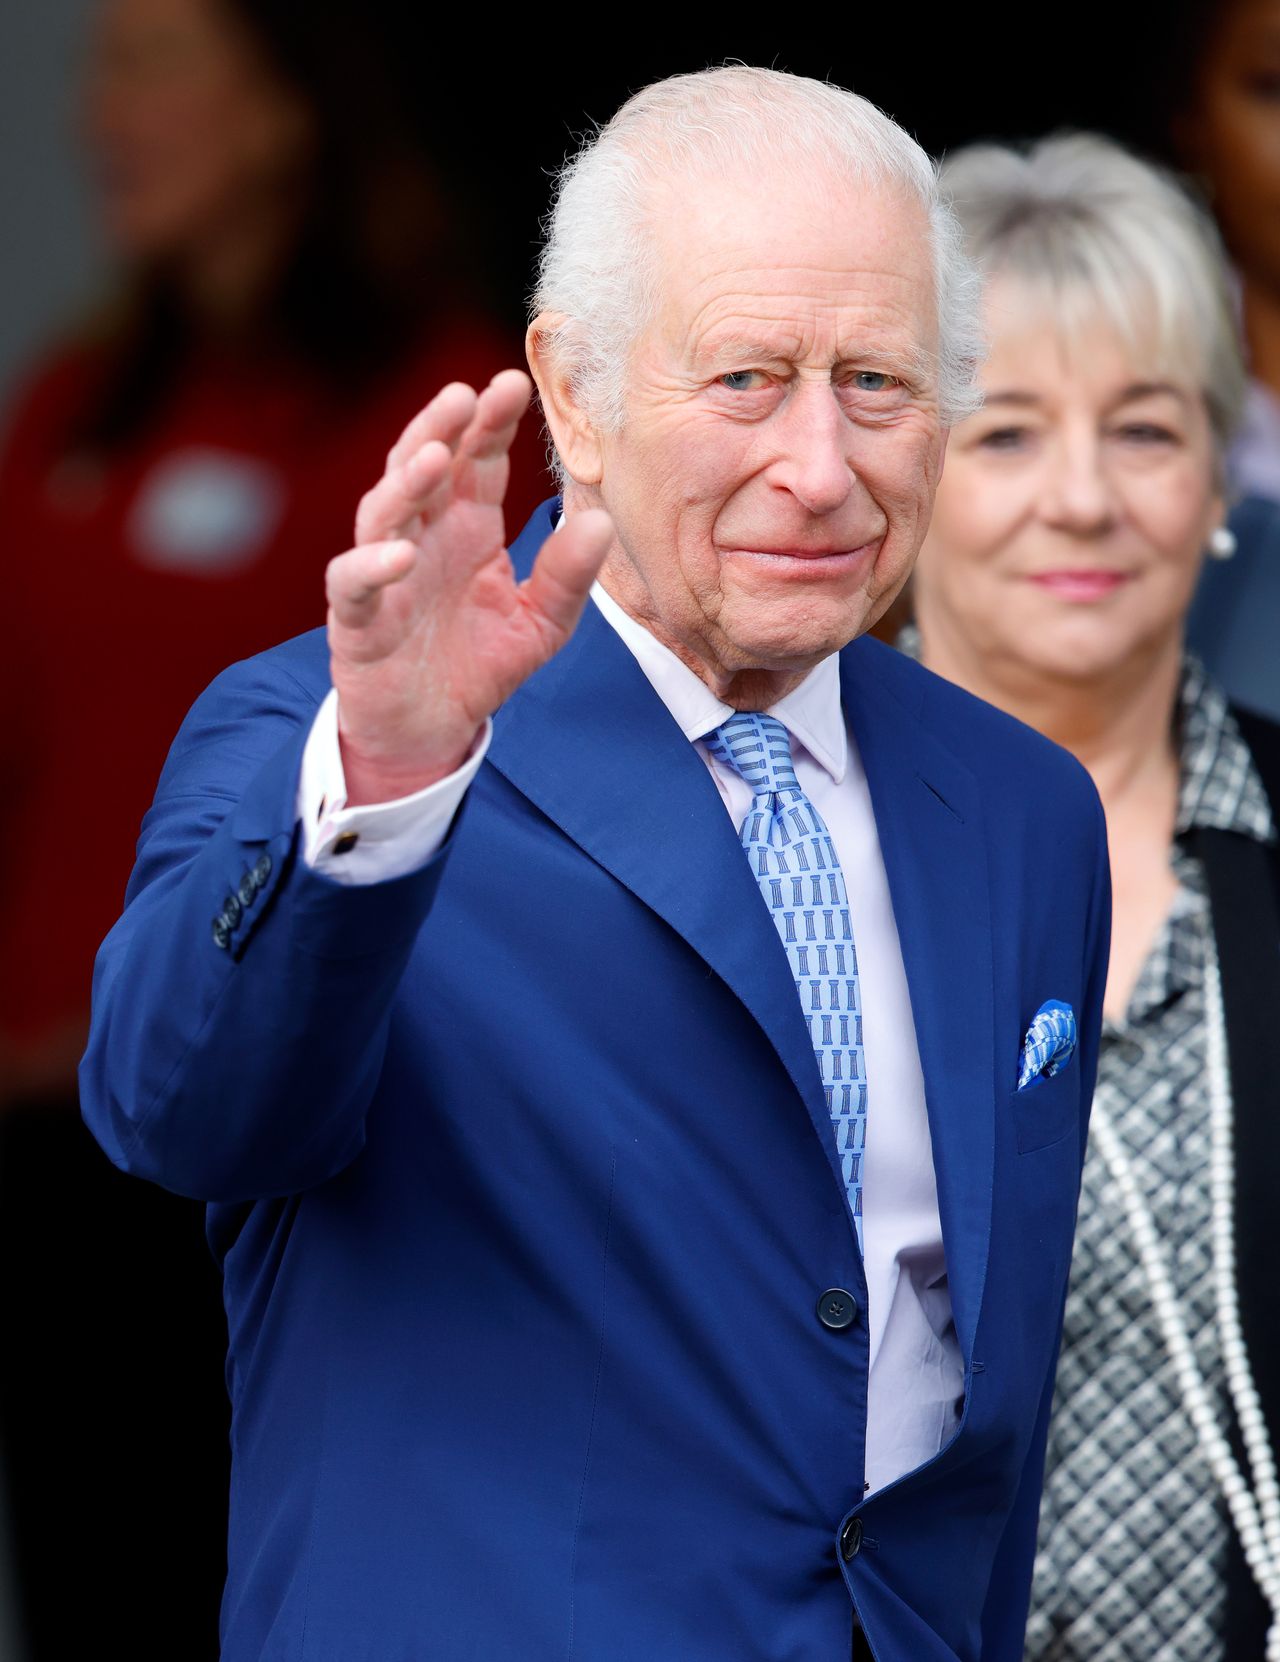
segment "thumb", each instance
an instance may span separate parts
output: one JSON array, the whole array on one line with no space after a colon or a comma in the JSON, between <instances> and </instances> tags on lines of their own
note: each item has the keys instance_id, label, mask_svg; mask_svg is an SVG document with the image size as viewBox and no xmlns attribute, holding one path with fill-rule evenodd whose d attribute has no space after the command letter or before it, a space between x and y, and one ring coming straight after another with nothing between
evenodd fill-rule
<instances>
[{"instance_id":1,"label":"thumb","mask_svg":"<svg viewBox=\"0 0 1280 1662\"><path fill-rule=\"evenodd\" d=\"M550 634L557 649L572 631L582 611L591 586L614 539L613 521L604 509L590 509L568 516L562 526L543 544L530 575L521 588L522 597L544 634Z\"/></svg>"}]
</instances>

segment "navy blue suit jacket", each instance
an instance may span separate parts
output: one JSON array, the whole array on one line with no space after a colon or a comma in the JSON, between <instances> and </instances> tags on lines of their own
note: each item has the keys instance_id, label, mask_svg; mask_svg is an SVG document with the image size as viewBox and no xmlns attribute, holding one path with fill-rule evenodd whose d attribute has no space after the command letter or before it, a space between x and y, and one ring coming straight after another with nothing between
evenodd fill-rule
<instances>
[{"instance_id":1,"label":"navy blue suit jacket","mask_svg":"<svg viewBox=\"0 0 1280 1662\"><path fill-rule=\"evenodd\" d=\"M1015 1662L1021 1652L1050 1387L1070 1252L1107 950L1108 886L1102 814L1084 772L1042 739L868 638L841 654L843 705L865 765L892 891L922 1058L965 1395L960 1432L936 1458L869 1499L863 1489L867 1324L830 1332L815 1314L823 1288L866 1292L814 1058L786 959L712 780L618 637L591 607L567 647L498 712L491 749L443 851L412 876L363 889L338 886L300 860L294 802L304 736L330 681L321 631L231 668L201 697L177 739L145 823L125 913L100 953L82 1095L89 1124L116 1164L208 1203L210 1236L225 1272L234 1466L224 1662L822 1662L845 1662L855 1605L880 1662ZM1030 1017L1051 996L1075 1006L1083 1035L1077 1059L1052 1080L1017 1094L1017 1057ZM513 552L523 567L553 521L544 505ZM862 1545L846 1564L836 1542L856 1514Z\"/></svg>"}]
</instances>

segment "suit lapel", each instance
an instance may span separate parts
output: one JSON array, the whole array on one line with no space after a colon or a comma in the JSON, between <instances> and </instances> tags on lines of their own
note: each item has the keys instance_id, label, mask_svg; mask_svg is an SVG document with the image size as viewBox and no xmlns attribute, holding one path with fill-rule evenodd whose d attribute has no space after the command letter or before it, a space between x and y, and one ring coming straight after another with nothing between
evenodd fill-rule
<instances>
[{"instance_id":1,"label":"suit lapel","mask_svg":"<svg viewBox=\"0 0 1280 1662\"><path fill-rule=\"evenodd\" d=\"M996 1093L991 931L986 843L976 782L966 767L934 737L916 712L902 703L876 668L884 647L860 641L841 654L842 704L866 771L901 944L924 1079L953 1312L964 1355L969 1359L985 1280L991 1221ZM874 1138L875 1100L869 1104L868 1138Z\"/></svg>"},{"instance_id":2,"label":"suit lapel","mask_svg":"<svg viewBox=\"0 0 1280 1662\"><path fill-rule=\"evenodd\" d=\"M704 762L684 735L622 641L591 603L566 648L509 700L496 717L488 761L582 849L682 937L731 989L767 1035L812 1117L835 1180L840 1181L818 1070L787 959L731 822Z\"/></svg>"},{"instance_id":3,"label":"suit lapel","mask_svg":"<svg viewBox=\"0 0 1280 1662\"><path fill-rule=\"evenodd\" d=\"M683 734L625 645L590 602L567 646L509 700L496 717L488 760L544 814L686 941L735 994L769 1039L804 1102L842 1199L844 1191L818 1069L788 962L733 825L701 757ZM522 579L559 516L559 501L543 503L510 551L514 567Z\"/></svg>"}]
</instances>

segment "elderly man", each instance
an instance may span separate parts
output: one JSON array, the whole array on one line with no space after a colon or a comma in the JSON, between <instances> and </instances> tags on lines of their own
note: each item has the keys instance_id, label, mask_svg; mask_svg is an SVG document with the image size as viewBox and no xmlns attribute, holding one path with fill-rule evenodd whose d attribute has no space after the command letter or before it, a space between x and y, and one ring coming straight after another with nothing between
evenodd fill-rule
<instances>
[{"instance_id":1,"label":"elderly man","mask_svg":"<svg viewBox=\"0 0 1280 1662\"><path fill-rule=\"evenodd\" d=\"M949 421L968 406L972 293L926 158L896 126L850 93L773 72L737 68L672 79L634 97L565 172L546 251L528 353L565 484L506 553L502 512L507 450L530 394L523 374L443 390L403 434L358 512L356 546L329 567L329 627L227 671L199 701L176 743L145 826L127 906L99 959L83 1093L89 1122L116 1163L207 1202L229 1311L234 1474L224 1662L570 1658L572 1662L1015 1659L1021 1651L1049 1392L1067 1271L1106 955L1108 897L1101 812L1081 769L1034 735L861 636L900 590L927 524Z\"/></svg>"}]
</instances>

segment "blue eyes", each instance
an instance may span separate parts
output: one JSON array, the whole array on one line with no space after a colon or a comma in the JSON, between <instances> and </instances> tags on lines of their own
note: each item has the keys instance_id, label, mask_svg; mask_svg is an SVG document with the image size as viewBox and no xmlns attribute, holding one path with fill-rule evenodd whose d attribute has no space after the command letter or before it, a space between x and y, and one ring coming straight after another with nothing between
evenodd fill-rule
<instances>
[{"instance_id":1,"label":"blue eyes","mask_svg":"<svg viewBox=\"0 0 1280 1662\"><path fill-rule=\"evenodd\" d=\"M849 383L857 391L875 393L890 390L898 384L894 377L884 372L872 371L855 372ZM719 384L731 392L745 392L758 389L759 383L765 379L764 372L755 370L741 370L722 374L719 378Z\"/></svg>"}]
</instances>

